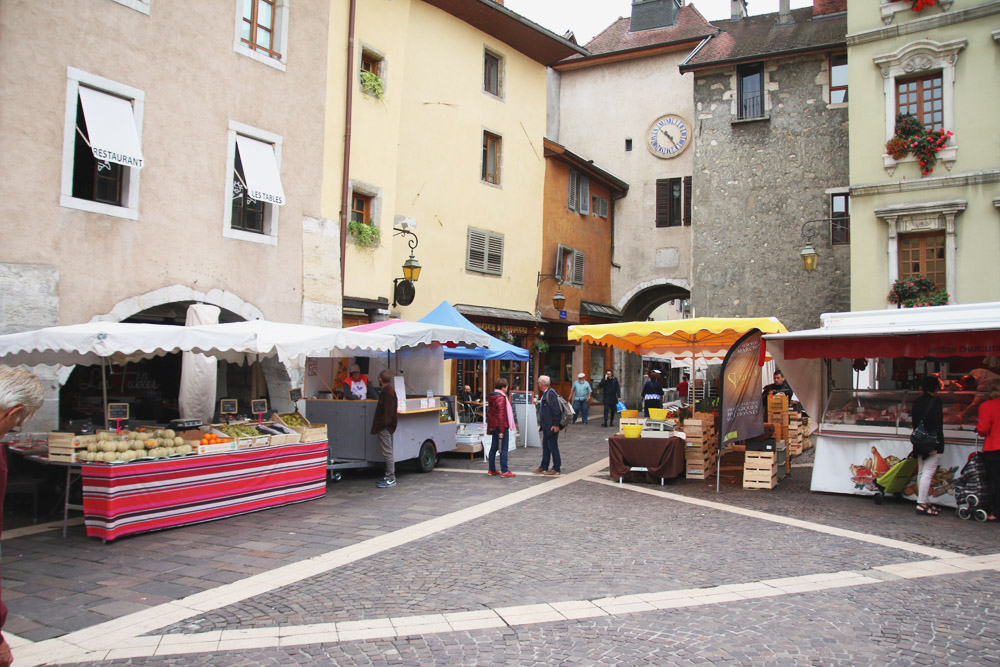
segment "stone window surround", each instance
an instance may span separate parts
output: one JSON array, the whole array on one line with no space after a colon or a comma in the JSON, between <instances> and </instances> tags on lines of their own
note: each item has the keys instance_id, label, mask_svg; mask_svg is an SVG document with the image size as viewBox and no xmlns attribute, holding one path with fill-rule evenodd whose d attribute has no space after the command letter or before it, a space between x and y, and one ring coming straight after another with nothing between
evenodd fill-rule
<instances>
[{"instance_id":1,"label":"stone window surround","mask_svg":"<svg viewBox=\"0 0 1000 667\"><path fill-rule=\"evenodd\" d=\"M956 225L958 214L966 210L967 202L963 200L949 200L926 203L892 205L874 210L875 216L888 224L888 290L899 277L898 235L903 234L945 230L945 255L946 291L950 294L952 303L959 303L956 291L957 281L957 246Z\"/></svg>"},{"instance_id":2,"label":"stone window surround","mask_svg":"<svg viewBox=\"0 0 1000 667\"><path fill-rule=\"evenodd\" d=\"M352 179L350 179L349 184L350 196L352 201L354 192L369 197L371 201L370 206L369 217L372 225L380 230L380 220L382 205L383 194L382 189L372 184ZM348 241L352 240L351 234L348 234Z\"/></svg>"},{"instance_id":3,"label":"stone window surround","mask_svg":"<svg viewBox=\"0 0 1000 667\"><path fill-rule=\"evenodd\" d=\"M911 12L913 4L911 0L882 0L881 9L881 17L884 24L889 25L893 21L895 14L904 11ZM954 0L938 0L936 4L945 12L951 8Z\"/></svg>"},{"instance_id":4,"label":"stone window surround","mask_svg":"<svg viewBox=\"0 0 1000 667\"><path fill-rule=\"evenodd\" d=\"M498 94L494 94L487 90L483 86L482 93L493 99L504 102L506 90L505 80L506 58L502 53L485 45L483 51L484 56L483 60L485 69L485 56L488 54L498 59Z\"/></svg>"},{"instance_id":5,"label":"stone window surround","mask_svg":"<svg viewBox=\"0 0 1000 667\"><path fill-rule=\"evenodd\" d=\"M842 54L846 55L846 51L839 51L837 52L831 52L826 54L820 66L820 71L816 78L815 82L822 87L823 100L826 104L827 109L848 109L848 102L836 103L831 103L831 60L833 56Z\"/></svg>"},{"instance_id":6,"label":"stone window surround","mask_svg":"<svg viewBox=\"0 0 1000 667\"><path fill-rule=\"evenodd\" d=\"M943 127L947 130L954 129L954 90L955 70L958 54L969 43L964 39L938 42L929 38L908 43L893 52L873 57L873 62L879 69L884 81L885 123L885 142L891 139L895 130L896 102L896 82L898 78L940 70L942 74L944 116ZM957 146L953 136L942 151L938 153L938 158L950 172L957 158ZM899 163L917 162L917 157L911 154L897 161L883 152L883 163L886 171L891 177Z\"/></svg>"},{"instance_id":7,"label":"stone window surround","mask_svg":"<svg viewBox=\"0 0 1000 667\"><path fill-rule=\"evenodd\" d=\"M769 120L770 111L772 107L770 92L778 90L778 84L770 82L770 73L779 66L771 60L763 62L762 72L763 76L762 88L763 94L763 116L751 118L739 118L739 84L738 67L734 66L731 72L729 89L723 93L723 99L729 98L731 105L732 124L752 123ZM744 64L754 64L749 62Z\"/></svg>"},{"instance_id":8,"label":"stone window surround","mask_svg":"<svg viewBox=\"0 0 1000 667\"><path fill-rule=\"evenodd\" d=\"M373 59L378 61L378 69L377 76L382 80L383 94L384 98L387 90L388 79L387 75L388 71L388 63L385 52L367 43L361 42L357 63L360 63L363 55L367 55ZM358 90L365 96L374 97L369 93L363 89L360 76L361 69L359 64L357 68L358 74Z\"/></svg>"},{"instance_id":9,"label":"stone window surround","mask_svg":"<svg viewBox=\"0 0 1000 667\"><path fill-rule=\"evenodd\" d=\"M226 161L226 180L224 214L222 237L271 245L278 245L278 226L280 205L266 204L264 219L264 233L258 233L232 228L232 202L235 166L236 146L236 136L240 135L267 143L272 144L278 169L280 175L281 163L282 136L231 120L229 124Z\"/></svg>"},{"instance_id":10,"label":"stone window surround","mask_svg":"<svg viewBox=\"0 0 1000 667\"><path fill-rule=\"evenodd\" d=\"M112 0L112 1L147 15L150 15L152 0Z\"/></svg>"},{"instance_id":11,"label":"stone window surround","mask_svg":"<svg viewBox=\"0 0 1000 667\"><path fill-rule=\"evenodd\" d=\"M241 40L244 3L252 0L236 0L235 7L235 17L234 51L251 59L284 72L286 68L288 55L288 36L289 6L290 0L276 0L274 11L274 28L272 37L276 43L275 50L281 53L280 59L276 59L248 47Z\"/></svg>"},{"instance_id":12,"label":"stone window surround","mask_svg":"<svg viewBox=\"0 0 1000 667\"><path fill-rule=\"evenodd\" d=\"M79 84L132 100L133 114L140 143L142 139L144 92L140 90L88 73L73 67L67 67L67 87L63 147L60 206L84 211L133 220L139 220L139 185L141 169L135 168L122 169L125 174L123 188L127 191L124 198L125 206L115 206L110 204L73 197L73 175L76 135L76 125Z\"/></svg>"}]
</instances>

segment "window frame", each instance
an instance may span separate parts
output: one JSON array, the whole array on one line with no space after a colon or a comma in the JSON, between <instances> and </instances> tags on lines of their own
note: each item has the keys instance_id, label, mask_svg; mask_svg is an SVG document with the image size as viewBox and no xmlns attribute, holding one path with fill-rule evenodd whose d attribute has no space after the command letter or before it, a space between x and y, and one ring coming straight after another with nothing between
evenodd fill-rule
<instances>
[{"instance_id":1,"label":"window frame","mask_svg":"<svg viewBox=\"0 0 1000 667\"><path fill-rule=\"evenodd\" d=\"M67 82L64 127L60 203L62 207L91 212L125 219L138 220L141 169L133 167L123 167L122 198L123 202L121 206L80 198L73 196L73 183L76 141L76 125L79 102L79 89L81 85L112 95L131 100L136 129L141 147L144 104L144 91L71 67L67 67Z\"/></svg>"},{"instance_id":2,"label":"window frame","mask_svg":"<svg viewBox=\"0 0 1000 667\"><path fill-rule=\"evenodd\" d=\"M488 47L484 47L483 68L483 85L482 92L501 101L505 100L505 57L496 51ZM495 92L489 89L488 71L487 66L490 58L494 58L497 62L497 89Z\"/></svg>"},{"instance_id":3,"label":"window frame","mask_svg":"<svg viewBox=\"0 0 1000 667\"><path fill-rule=\"evenodd\" d=\"M257 0L236 0L235 7L235 22L234 51L261 63L282 71L286 71L288 52L289 48L288 39L289 8L290 0L269 0L274 3L272 13L272 38L271 49L263 51L245 43L242 38L243 16L243 9L247 2L254 3L251 9L252 13L256 12Z\"/></svg>"},{"instance_id":4,"label":"window frame","mask_svg":"<svg viewBox=\"0 0 1000 667\"><path fill-rule=\"evenodd\" d=\"M503 272L504 238L503 234L475 227L469 226L467 232L466 270L487 275L502 276ZM474 235L481 235L483 240L483 259L481 264L474 265L472 259L472 243ZM491 246L499 245L499 260L490 265Z\"/></svg>"},{"instance_id":5,"label":"window frame","mask_svg":"<svg viewBox=\"0 0 1000 667\"><path fill-rule=\"evenodd\" d=\"M944 79L942 70L937 70L931 72L909 77L895 78L895 94L894 98L896 114L901 113L900 96L908 94L915 94L917 99L914 103L916 112L906 111L916 117L927 130L938 130L944 128ZM925 120L924 102L923 100L925 89L932 93L931 102L939 99L941 108L937 110L932 108L929 113L931 119L930 128ZM900 92L902 87L917 84L915 93ZM935 112L940 113L941 118L940 123L932 122ZM940 95L936 98L932 95L936 89ZM912 104L908 102L904 106L908 107ZM924 85L931 82L930 86ZM932 84L936 81L937 85Z\"/></svg>"},{"instance_id":6,"label":"window frame","mask_svg":"<svg viewBox=\"0 0 1000 667\"><path fill-rule=\"evenodd\" d=\"M666 228L690 226L691 222L691 198L692 180L691 176L656 179L655 183L654 224L656 228ZM661 203L661 187L667 190L667 203ZM673 196L676 190L677 196Z\"/></svg>"},{"instance_id":7,"label":"window frame","mask_svg":"<svg viewBox=\"0 0 1000 667\"><path fill-rule=\"evenodd\" d=\"M555 274L563 280L562 284L579 288L583 288L585 283L585 269L586 265L584 252L573 247L558 243L556 261Z\"/></svg>"},{"instance_id":8,"label":"window frame","mask_svg":"<svg viewBox=\"0 0 1000 667\"><path fill-rule=\"evenodd\" d=\"M765 66L763 62L741 64L736 66L736 116L738 120L754 120L767 118ZM760 102L760 113L757 115L745 115L744 110L744 80L748 75L743 73L750 70L756 70L756 74L759 78L760 84L758 94Z\"/></svg>"},{"instance_id":9,"label":"window frame","mask_svg":"<svg viewBox=\"0 0 1000 667\"><path fill-rule=\"evenodd\" d=\"M897 241L898 245L898 279L914 276L923 276L933 281L938 289L947 289L947 278L948 274L947 267L948 254L947 249L947 233L943 230L932 230L934 231L902 234ZM920 249L919 261L922 269L926 269L925 263L927 259L923 256L927 249L926 240L932 238L940 241L935 249L939 251L942 257L933 259L935 266L934 278L930 276L926 270L916 272L904 271L904 242L918 241ZM936 279L940 276L941 280Z\"/></svg>"},{"instance_id":10,"label":"window frame","mask_svg":"<svg viewBox=\"0 0 1000 667\"><path fill-rule=\"evenodd\" d=\"M590 181L588 176L570 167L567 182L567 209L582 215L587 215L591 213L590 186Z\"/></svg>"},{"instance_id":11,"label":"window frame","mask_svg":"<svg viewBox=\"0 0 1000 667\"><path fill-rule=\"evenodd\" d=\"M850 195L848 191L830 193L830 233L831 245L850 245ZM844 200L844 210L842 214L838 214L836 202L839 198Z\"/></svg>"},{"instance_id":12,"label":"window frame","mask_svg":"<svg viewBox=\"0 0 1000 667\"><path fill-rule=\"evenodd\" d=\"M270 245L278 245L279 217L280 206L265 202L262 233L248 231L232 228L232 198L235 178L236 136L240 135L272 145L279 174L281 170L282 136L235 121L230 120L227 135L226 184L222 237Z\"/></svg>"},{"instance_id":13,"label":"window frame","mask_svg":"<svg viewBox=\"0 0 1000 667\"><path fill-rule=\"evenodd\" d=\"M829 54L828 63L828 86L829 92L828 99L828 103L832 105L848 104L849 100L849 81L843 85L835 85L833 80L834 74L834 68L841 66L845 68L845 73L848 65L848 53L846 51ZM843 91L844 95L843 100L838 101L834 101L835 93ZM843 65L834 65L834 58L844 57Z\"/></svg>"},{"instance_id":14,"label":"window frame","mask_svg":"<svg viewBox=\"0 0 1000 667\"><path fill-rule=\"evenodd\" d=\"M374 197L359 190L352 189L351 194L351 205L349 218L349 222L360 222L367 225L372 225L373 219L372 212L373 208ZM362 199L362 220L358 221L354 220L354 215L359 210L355 208L355 199Z\"/></svg>"},{"instance_id":15,"label":"window frame","mask_svg":"<svg viewBox=\"0 0 1000 667\"><path fill-rule=\"evenodd\" d=\"M485 129L482 131L482 148L481 183L498 187L502 187L502 154L503 136ZM488 166L490 157L489 152L492 145L494 153L493 156L494 175L495 180L490 180L489 175Z\"/></svg>"},{"instance_id":16,"label":"window frame","mask_svg":"<svg viewBox=\"0 0 1000 667\"><path fill-rule=\"evenodd\" d=\"M602 218L607 219L609 215L610 203L608 199L599 195L595 194L591 196L591 215Z\"/></svg>"}]
</instances>

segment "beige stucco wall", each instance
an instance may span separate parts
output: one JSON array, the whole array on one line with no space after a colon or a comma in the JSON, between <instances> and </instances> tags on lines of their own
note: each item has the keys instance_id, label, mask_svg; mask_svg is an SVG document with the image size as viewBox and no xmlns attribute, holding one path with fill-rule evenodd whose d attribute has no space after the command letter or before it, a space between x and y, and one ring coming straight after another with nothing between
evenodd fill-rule
<instances>
[{"instance_id":1,"label":"beige stucco wall","mask_svg":"<svg viewBox=\"0 0 1000 667\"><path fill-rule=\"evenodd\" d=\"M4 220L0 264L25 264L57 267L58 323L76 323L111 312L117 303L173 285L184 285L201 293L220 289L254 305L269 319L298 322L302 306L304 217L319 217L329 3L325 0L298 0L292 3L288 26L287 69L283 72L233 51L237 2L202 3L153 2L149 16L111 1L7 2L0 4L0 62L5 75L0 82L0 154L5 155L0 180L0 220ZM145 97L141 142L145 161L140 180L138 221L60 207L60 197L68 66L144 91ZM287 203L279 212L278 244L269 245L223 238L223 216L227 203L227 137L231 120L280 135L283 140L280 170Z\"/></svg>"},{"instance_id":2,"label":"beige stucco wall","mask_svg":"<svg viewBox=\"0 0 1000 667\"><path fill-rule=\"evenodd\" d=\"M678 66L690 50L567 71L560 72L559 135L557 141L629 183L629 194L615 205L615 251L613 260L622 266L612 269L612 304L622 307L639 286L664 280L688 290L691 278L691 227L655 228L655 183L657 179L692 176L694 153L691 145L675 158L663 159L654 156L647 148L647 135L652 122L666 114L677 114L686 120L692 133L691 144L696 140L696 117L693 105L693 74L679 74ZM657 250L676 249L677 264L672 266L656 266ZM625 151L626 138L632 138L632 151ZM659 255L674 256L673 250Z\"/></svg>"},{"instance_id":3,"label":"beige stucco wall","mask_svg":"<svg viewBox=\"0 0 1000 667\"><path fill-rule=\"evenodd\" d=\"M420 242L415 255L423 267L413 305L395 309L405 318L419 318L445 299L455 303L471 303L533 312L536 286L530 279L537 273L540 260L542 200L544 173L542 147L545 119L545 67L455 17L419 1L375 0L359 4L357 57L363 45L385 56L385 96L379 101L355 89L350 179L378 190L382 247L371 254L348 248L345 295L366 298L391 297L392 279L402 275L401 266L410 253L404 238L391 236L394 215L414 217ZM465 260L468 225L505 234L502 277L466 271ZM498 187L480 182L483 129L502 136L502 184ZM482 91L483 52L486 47L504 57L505 94L502 101Z\"/></svg>"},{"instance_id":4,"label":"beige stucco wall","mask_svg":"<svg viewBox=\"0 0 1000 667\"><path fill-rule=\"evenodd\" d=\"M995 114L987 110L998 108L1000 98L1000 46L993 36L1000 11L969 20L962 19L962 12L989 4L972 0L956 0L946 13L938 5L915 13L908 10L895 13L887 30L918 28L910 33L897 35L870 32L885 29L878 3L849 0L850 181L852 186L851 235L852 310L885 308L890 284L888 225L873 212L886 206L960 200L968 207L956 217L956 280L952 295L953 304L1000 300L1000 211L993 203L1000 195L1000 136L995 129ZM872 58L892 53L904 45L928 39L943 43L963 39L969 42L958 54L954 70L954 116L952 144L957 148L956 160L950 169L940 159L929 176L921 176L917 163L900 163L890 176L884 165L883 156L887 130L884 79Z\"/></svg>"}]
</instances>

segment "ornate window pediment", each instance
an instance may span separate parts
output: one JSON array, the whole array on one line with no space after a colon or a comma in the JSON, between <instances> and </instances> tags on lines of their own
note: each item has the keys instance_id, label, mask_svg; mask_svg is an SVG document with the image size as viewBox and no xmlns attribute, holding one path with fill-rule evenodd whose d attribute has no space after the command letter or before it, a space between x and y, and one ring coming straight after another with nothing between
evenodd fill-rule
<instances>
[{"instance_id":1,"label":"ornate window pediment","mask_svg":"<svg viewBox=\"0 0 1000 667\"><path fill-rule=\"evenodd\" d=\"M949 200L933 202L893 205L875 209L874 214L888 224L889 285L899 277L898 259L899 255L899 235L939 231L945 231L945 271L947 291L957 300L956 290L957 278L957 245L956 224L958 216L967 208L967 202L963 200Z\"/></svg>"}]
</instances>

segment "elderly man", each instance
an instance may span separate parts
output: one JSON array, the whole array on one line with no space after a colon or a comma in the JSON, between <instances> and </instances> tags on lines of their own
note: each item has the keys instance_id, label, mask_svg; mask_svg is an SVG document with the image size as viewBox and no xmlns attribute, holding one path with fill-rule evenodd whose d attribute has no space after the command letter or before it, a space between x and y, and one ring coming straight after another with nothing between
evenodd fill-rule
<instances>
[{"instance_id":1,"label":"elderly man","mask_svg":"<svg viewBox=\"0 0 1000 667\"><path fill-rule=\"evenodd\" d=\"M27 371L0 366L0 437L23 424L41 407L44 397L44 390L38 377ZM2 528L3 500L6 487L7 475L6 448L0 447L0 532ZM10 647L4 638L0 634L0 667L7 667L12 663L13 659ZM2 630L7 614L7 607L0 600L0 630Z\"/></svg>"},{"instance_id":2,"label":"elderly man","mask_svg":"<svg viewBox=\"0 0 1000 667\"><path fill-rule=\"evenodd\" d=\"M537 381L537 388L541 395L539 406L539 418L542 434L542 460L540 466L531 472L550 476L557 476L561 474L561 459L558 448L558 436L560 428L561 410L557 394L551 387L550 376L540 375ZM548 470L551 456L552 469Z\"/></svg>"}]
</instances>

